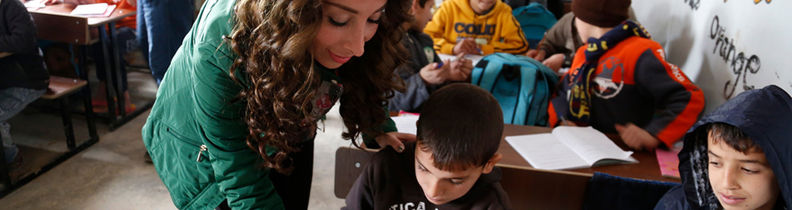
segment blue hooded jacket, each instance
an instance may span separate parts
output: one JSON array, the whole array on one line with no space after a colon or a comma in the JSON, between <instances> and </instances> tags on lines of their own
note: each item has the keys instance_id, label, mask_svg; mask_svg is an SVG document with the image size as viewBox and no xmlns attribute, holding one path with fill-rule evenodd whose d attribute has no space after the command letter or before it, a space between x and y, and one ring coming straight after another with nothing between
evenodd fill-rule
<instances>
[{"instance_id":1,"label":"blue hooded jacket","mask_svg":"<svg viewBox=\"0 0 792 210\"><path fill-rule=\"evenodd\" d=\"M763 150L779 184L780 192L777 203L776 209L784 209L792 206L792 98L782 89L772 84L762 89L746 91L733 98L697 122L685 135L683 148L679 155L679 168L682 181L682 185L672 189L656 204L655 209L722 209L710 185L707 173L708 162L707 147L707 130L705 125L713 123L725 123L739 128Z\"/></svg>"}]
</instances>

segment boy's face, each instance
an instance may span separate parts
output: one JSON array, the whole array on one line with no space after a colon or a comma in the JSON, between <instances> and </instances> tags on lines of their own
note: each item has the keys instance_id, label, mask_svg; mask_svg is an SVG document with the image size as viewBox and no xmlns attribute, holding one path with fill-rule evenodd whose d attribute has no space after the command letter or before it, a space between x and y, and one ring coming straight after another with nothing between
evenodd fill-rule
<instances>
[{"instance_id":1,"label":"boy's face","mask_svg":"<svg viewBox=\"0 0 792 210\"><path fill-rule=\"evenodd\" d=\"M474 12L478 14L483 14L493 8L497 0L470 0L469 3Z\"/></svg>"},{"instance_id":2,"label":"boy's face","mask_svg":"<svg viewBox=\"0 0 792 210\"><path fill-rule=\"evenodd\" d=\"M714 136L710 133L708 139L709 160L708 169L709 178L712 188L720 203L726 210L735 209L772 209L775 203L779 193L779 188L772 169L768 163L764 153L755 148L750 150L747 155L737 151L727 144L721 139L714 141Z\"/></svg>"},{"instance_id":3,"label":"boy's face","mask_svg":"<svg viewBox=\"0 0 792 210\"><path fill-rule=\"evenodd\" d=\"M419 31L423 31L428 22L430 22L432 17L431 9L435 2L434 0L427 0L424 5L418 5L421 3L417 0L413 0L413 4L412 8L413 14L415 19L411 27L414 30Z\"/></svg>"},{"instance_id":4,"label":"boy's face","mask_svg":"<svg viewBox=\"0 0 792 210\"><path fill-rule=\"evenodd\" d=\"M423 190L426 198L432 203L436 205L441 205L455 200L465 195L473 186L482 174L486 174L491 172L495 164L500 158L500 154L496 154L485 166L472 166L464 170L454 171L445 171L435 168L432 153L423 151L420 146L416 146L415 153L415 171L417 180Z\"/></svg>"}]
</instances>

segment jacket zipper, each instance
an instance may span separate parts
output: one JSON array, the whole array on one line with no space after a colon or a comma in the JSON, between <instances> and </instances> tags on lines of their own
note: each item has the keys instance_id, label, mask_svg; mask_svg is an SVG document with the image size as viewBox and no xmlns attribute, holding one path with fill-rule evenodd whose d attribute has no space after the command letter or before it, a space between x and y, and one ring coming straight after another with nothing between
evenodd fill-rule
<instances>
[{"instance_id":1,"label":"jacket zipper","mask_svg":"<svg viewBox=\"0 0 792 210\"><path fill-rule=\"evenodd\" d=\"M202 152L206 151L208 150L206 145L201 145L200 148L196 161L199 162L201 162L202 158Z\"/></svg>"}]
</instances>

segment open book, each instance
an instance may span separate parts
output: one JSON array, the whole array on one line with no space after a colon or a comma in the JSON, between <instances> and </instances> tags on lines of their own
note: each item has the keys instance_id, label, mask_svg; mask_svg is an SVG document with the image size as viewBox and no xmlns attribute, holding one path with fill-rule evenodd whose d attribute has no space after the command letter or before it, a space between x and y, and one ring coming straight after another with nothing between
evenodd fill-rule
<instances>
[{"instance_id":1,"label":"open book","mask_svg":"<svg viewBox=\"0 0 792 210\"><path fill-rule=\"evenodd\" d=\"M515 136L506 137L506 141L525 159L530 163L532 167L539 169L547 169L551 170L564 169L583 168L601 165L624 163L637 163L638 161L631 157L632 152L624 151L609 139L602 133L590 127L559 126L550 133Z\"/></svg>"}]
</instances>

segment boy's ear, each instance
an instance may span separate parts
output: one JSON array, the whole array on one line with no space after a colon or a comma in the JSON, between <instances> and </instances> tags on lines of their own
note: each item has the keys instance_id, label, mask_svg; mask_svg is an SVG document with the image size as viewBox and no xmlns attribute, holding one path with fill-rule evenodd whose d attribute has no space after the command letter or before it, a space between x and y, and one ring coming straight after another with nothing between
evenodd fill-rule
<instances>
[{"instance_id":1,"label":"boy's ear","mask_svg":"<svg viewBox=\"0 0 792 210\"><path fill-rule=\"evenodd\" d=\"M484 174L489 174L493 170L495 166L502 158L502 154L498 153L495 153L486 164L485 163L484 170L481 172Z\"/></svg>"},{"instance_id":2,"label":"boy's ear","mask_svg":"<svg viewBox=\"0 0 792 210\"><path fill-rule=\"evenodd\" d=\"M412 2L411 7L409 9L408 14L412 16L416 15L415 14L416 9L417 11L417 7L421 6L419 2L417 1L419 0L411 0Z\"/></svg>"}]
</instances>

